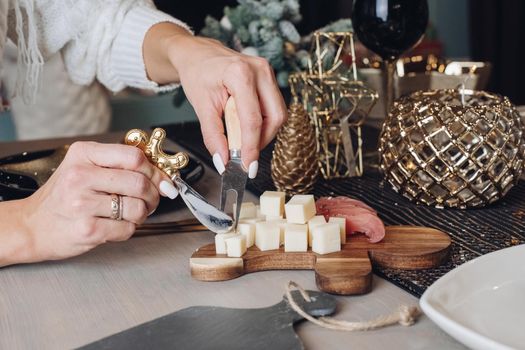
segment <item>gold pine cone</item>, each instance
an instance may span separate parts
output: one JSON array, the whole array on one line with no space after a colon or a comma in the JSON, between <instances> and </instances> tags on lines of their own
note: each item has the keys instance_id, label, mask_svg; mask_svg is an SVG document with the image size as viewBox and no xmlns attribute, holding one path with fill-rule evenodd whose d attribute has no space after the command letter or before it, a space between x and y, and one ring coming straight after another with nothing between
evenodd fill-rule
<instances>
[{"instance_id":1,"label":"gold pine cone","mask_svg":"<svg viewBox=\"0 0 525 350\"><path fill-rule=\"evenodd\" d=\"M271 174L274 184L278 191L282 191L290 195L310 192L318 178L319 174L319 170L315 131L314 127L311 123L308 115L301 104L293 101L289 108L289 116L287 122L282 126L277 135L271 163Z\"/></svg>"}]
</instances>

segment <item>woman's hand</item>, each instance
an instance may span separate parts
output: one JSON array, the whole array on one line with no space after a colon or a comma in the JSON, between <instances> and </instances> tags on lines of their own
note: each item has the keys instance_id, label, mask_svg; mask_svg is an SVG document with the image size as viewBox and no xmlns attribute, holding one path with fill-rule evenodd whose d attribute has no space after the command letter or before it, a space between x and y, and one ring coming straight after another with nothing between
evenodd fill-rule
<instances>
[{"instance_id":1,"label":"woman's hand","mask_svg":"<svg viewBox=\"0 0 525 350\"><path fill-rule=\"evenodd\" d=\"M218 166L220 173L225 167L217 161L227 162L229 155L227 141L224 132L222 118L227 99L230 95L234 97L240 121L242 136L242 147L241 151L243 164L252 179L256 176L258 164L259 151L271 141L286 118L286 109L271 67L265 59L243 55L227 48L215 40L187 37L187 44L183 44L184 39L175 38L169 55L175 67L180 67L178 70L185 93L198 115L205 144ZM180 47L189 47L189 52Z\"/></svg>"},{"instance_id":2,"label":"woman's hand","mask_svg":"<svg viewBox=\"0 0 525 350\"><path fill-rule=\"evenodd\" d=\"M194 108L200 121L204 141L210 153L214 155L214 163L220 173L224 170L224 164L230 158L222 121L223 112L229 95L234 96L241 125L242 137L242 152L243 164L252 179L257 174L259 151L271 141L286 118L287 112L284 102L277 85L273 71L268 62L262 58L244 55L227 48L215 40L191 36L184 30L171 23L162 23L154 26L149 30L144 43L144 53L146 66L150 78L159 83L181 82L187 97ZM165 60L162 54L152 55L156 52L165 52Z\"/></svg>"},{"instance_id":3,"label":"woman's hand","mask_svg":"<svg viewBox=\"0 0 525 350\"><path fill-rule=\"evenodd\" d=\"M134 233L136 225L141 224L151 212L155 210L159 202L159 188L173 199L177 194L176 190L168 176L148 162L143 152L137 148L131 146L90 142L78 142L72 144L64 160L47 182L34 194L25 200L20 207L22 212L21 219L29 238L27 248L32 250L24 262L61 259L81 254L105 242L126 240ZM110 194L122 195L122 220L110 219L112 211Z\"/></svg>"}]
</instances>

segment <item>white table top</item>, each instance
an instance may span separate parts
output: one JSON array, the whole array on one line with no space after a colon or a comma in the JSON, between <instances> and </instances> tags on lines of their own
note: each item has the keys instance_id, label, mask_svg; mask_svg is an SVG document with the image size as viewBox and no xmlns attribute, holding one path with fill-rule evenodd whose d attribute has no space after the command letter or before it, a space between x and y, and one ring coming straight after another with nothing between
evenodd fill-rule
<instances>
[{"instance_id":1,"label":"white table top","mask_svg":"<svg viewBox=\"0 0 525 350\"><path fill-rule=\"evenodd\" d=\"M286 282L292 279L308 289L316 290L313 271L276 271L260 272L223 282L201 282L190 278L189 258L193 251L203 245L213 242L213 236L209 231L134 238L126 242L103 245L84 255L63 261L0 268L0 349L60 349L78 347L145 322L190 306L211 305L238 308L253 308L270 306L281 300ZM306 322L301 323L296 330L307 349L339 349L344 348L367 349L465 349L423 315L413 327L393 326L374 331L353 333L328 330ZM364 296L337 297L338 309L335 317L347 320L367 320L392 311L402 304L415 305L418 299L383 279L374 276L372 292ZM217 198L219 189L219 177L208 167L205 178L195 187L210 198ZM166 214L154 220L173 219L186 214Z\"/></svg>"}]
</instances>

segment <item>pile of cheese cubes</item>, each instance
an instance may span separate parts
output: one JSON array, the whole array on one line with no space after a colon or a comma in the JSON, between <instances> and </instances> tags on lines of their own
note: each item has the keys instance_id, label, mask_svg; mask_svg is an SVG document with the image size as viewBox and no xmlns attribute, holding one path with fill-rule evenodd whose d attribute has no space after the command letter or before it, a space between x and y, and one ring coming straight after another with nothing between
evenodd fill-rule
<instances>
[{"instance_id":1,"label":"pile of cheese cubes","mask_svg":"<svg viewBox=\"0 0 525 350\"><path fill-rule=\"evenodd\" d=\"M285 205L285 192L267 191L260 197L260 206L250 202L243 203L240 211L237 232L215 235L216 254L226 254L230 257L241 257L247 249L254 245L261 251L279 249L282 244L285 252L306 252L310 246L312 251L319 254L326 254L342 250L340 245L346 243L346 237L345 218L339 217L331 217L327 223L323 215L316 216L315 201L313 195L294 195Z\"/></svg>"}]
</instances>

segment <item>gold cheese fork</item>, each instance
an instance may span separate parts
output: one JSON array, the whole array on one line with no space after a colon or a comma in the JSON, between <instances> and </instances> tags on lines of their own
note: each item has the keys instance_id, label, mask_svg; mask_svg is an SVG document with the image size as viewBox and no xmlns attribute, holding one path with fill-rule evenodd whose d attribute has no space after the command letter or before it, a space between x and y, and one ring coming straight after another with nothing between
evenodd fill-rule
<instances>
[{"instance_id":1,"label":"gold cheese fork","mask_svg":"<svg viewBox=\"0 0 525 350\"><path fill-rule=\"evenodd\" d=\"M221 211L225 209L227 193L232 192L236 194L235 203L236 203L234 217L236 219L233 228L235 230L238 224L242 202L247 181L248 175L243 167L241 157L241 144L242 140L239 117L238 116L234 98L230 96L226 104L224 111L224 115L227 132L228 144L230 154L230 158L225 168L225 171L222 176L220 207Z\"/></svg>"}]
</instances>

